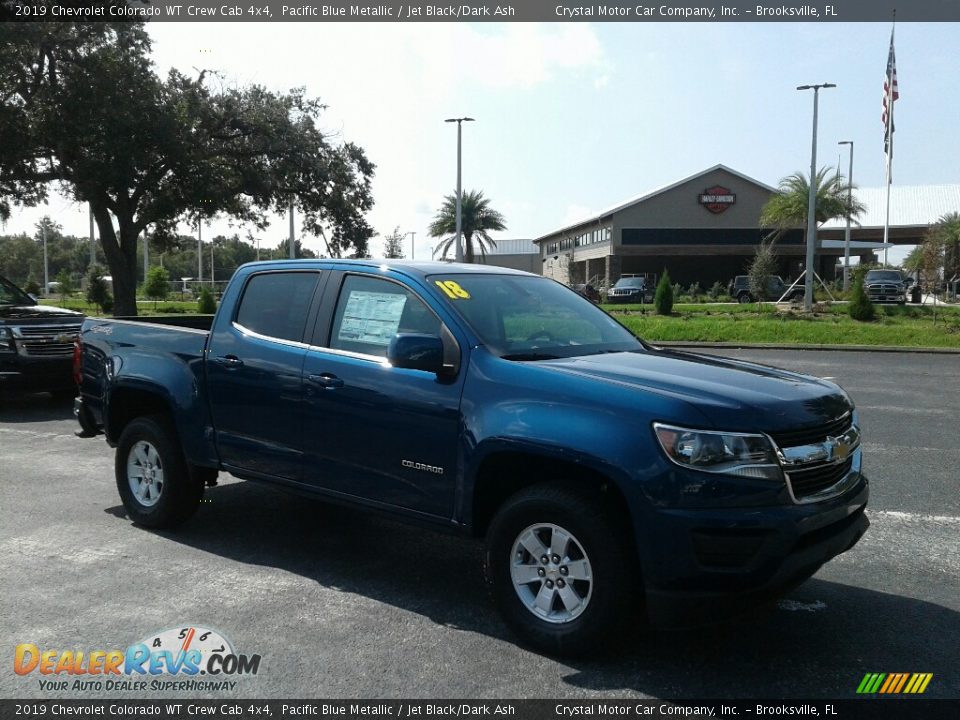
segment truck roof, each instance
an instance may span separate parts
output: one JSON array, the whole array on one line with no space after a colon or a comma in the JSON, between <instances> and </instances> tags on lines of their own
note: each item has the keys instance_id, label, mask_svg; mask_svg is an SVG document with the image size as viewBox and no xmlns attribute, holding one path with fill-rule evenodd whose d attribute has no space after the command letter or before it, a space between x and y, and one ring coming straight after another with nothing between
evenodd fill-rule
<instances>
[{"instance_id":1,"label":"truck roof","mask_svg":"<svg viewBox=\"0 0 960 720\"><path fill-rule=\"evenodd\" d=\"M503 267L480 264L455 263L438 261L426 261L399 259L351 259L320 258L316 259L276 260L254 262L243 265L237 270L247 272L257 269L313 269L328 268L347 269L354 268L395 270L413 277L422 278L429 275L442 274L494 274L541 277L530 273Z\"/></svg>"}]
</instances>

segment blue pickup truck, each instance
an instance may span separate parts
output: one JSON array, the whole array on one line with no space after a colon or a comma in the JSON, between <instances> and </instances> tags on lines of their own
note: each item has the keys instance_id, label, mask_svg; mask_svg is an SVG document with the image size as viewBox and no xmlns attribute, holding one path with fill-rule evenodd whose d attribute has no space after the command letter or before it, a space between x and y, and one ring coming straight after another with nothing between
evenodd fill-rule
<instances>
[{"instance_id":1,"label":"blue pickup truck","mask_svg":"<svg viewBox=\"0 0 960 720\"><path fill-rule=\"evenodd\" d=\"M85 320L82 331L81 392L74 409L88 435L102 432L116 451L115 472L118 491L133 522L155 529L187 521L220 471L486 539L486 571L492 595L507 622L529 645L562 655L599 649L643 615L660 623L712 619L782 592L807 578L829 559L851 548L867 529L868 480L862 475L859 420L849 396L828 381L749 363L670 351L646 344L592 303L550 279L500 268L433 263L315 260L247 264L233 276L214 318Z\"/></svg>"}]
</instances>

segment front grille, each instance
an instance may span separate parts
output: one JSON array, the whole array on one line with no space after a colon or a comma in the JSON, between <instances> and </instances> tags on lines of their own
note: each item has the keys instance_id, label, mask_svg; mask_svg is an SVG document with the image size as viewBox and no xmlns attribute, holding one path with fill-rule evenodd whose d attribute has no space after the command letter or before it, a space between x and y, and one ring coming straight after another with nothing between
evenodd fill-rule
<instances>
[{"instance_id":1,"label":"front grille","mask_svg":"<svg viewBox=\"0 0 960 720\"><path fill-rule=\"evenodd\" d=\"M25 342L20 344L24 354L33 356L54 357L65 357L72 356L73 352L73 343L47 343Z\"/></svg>"},{"instance_id":2,"label":"front grille","mask_svg":"<svg viewBox=\"0 0 960 720\"><path fill-rule=\"evenodd\" d=\"M71 334L75 335L79 334L81 326L77 324L69 325L45 325L21 326L16 329L19 336L25 338L43 338L52 337L61 334Z\"/></svg>"},{"instance_id":3,"label":"front grille","mask_svg":"<svg viewBox=\"0 0 960 720\"><path fill-rule=\"evenodd\" d=\"M73 342L80 334L80 325L33 325L14 327L14 332L20 352L25 355L41 357L71 357L73 352Z\"/></svg>"},{"instance_id":4,"label":"front grille","mask_svg":"<svg viewBox=\"0 0 960 720\"><path fill-rule=\"evenodd\" d=\"M794 430L768 433L780 448L793 447L817 443L824 441L826 437L842 435L852 424L851 414L847 413L842 416L826 424L813 427Z\"/></svg>"},{"instance_id":5,"label":"front grille","mask_svg":"<svg viewBox=\"0 0 960 720\"><path fill-rule=\"evenodd\" d=\"M813 468L788 472L789 481L795 498L801 499L815 494L834 485L845 477L851 471L853 460L851 456L844 461L837 464L821 465Z\"/></svg>"}]
</instances>

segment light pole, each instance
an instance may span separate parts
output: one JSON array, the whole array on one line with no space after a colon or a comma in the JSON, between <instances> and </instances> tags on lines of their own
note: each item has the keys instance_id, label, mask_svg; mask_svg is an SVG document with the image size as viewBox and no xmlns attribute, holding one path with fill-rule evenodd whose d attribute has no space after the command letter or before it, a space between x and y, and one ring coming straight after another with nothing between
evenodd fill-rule
<instances>
[{"instance_id":1,"label":"light pole","mask_svg":"<svg viewBox=\"0 0 960 720\"><path fill-rule=\"evenodd\" d=\"M405 238L408 234L411 238L411 252L410 259L412 260L416 258L414 258L415 252L415 247L414 243L416 231L410 231L405 234Z\"/></svg>"},{"instance_id":2,"label":"light pole","mask_svg":"<svg viewBox=\"0 0 960 720\"><path fill-rule=\"evenodd\" d=\"M198 249L197 253L198 263L198 288L202 288L202 263L203 259L202 254L202 218L198 217Z\"/></svg>"},{"instance_id":3,"label":"light pole","mask_svg":"<svg viewBox=\"0 0 960 720\"><path fill-rule=\"evenodd\" d=\"M295 242L294 219L294 201L292 195L291 197L289 207L289 259L296 259Z\"/></svg>"},{"instance_id":4,"label":"light pole","mask_svg":"<svg viewBox=\"0 0 960 720\"><path fill-rule=\"evenodd\" d=\"M49 292L49 274L48 261L47 238L46 217L41 220L41 228L43 247L44 275L44 283L43 296L48 298Z\"/></svg>"},{"instance_id":5,"label":"light pole","mask_svg":"<svg viewBox=\"0 0 960 720\"><path fill-rule=\"evenodd\" d=\"M459 118L447 118L445 122L457 122L457 179L456 212L456 237L455 260L457 263L463 262L463 250L461 238L462 228L462 195L461 178L462 162L461 158L462 136L462 122L467 121L474 121L474 119L469 117L463 117Z\"/></svg>"},{"instance_id":6,"label":"light pole","mask_svg":"<svg viewBox=\"0 0 960 720\"><path fill-rule=\"evenodd\" d=\"M809 183L807 229L806 246L804 311L808 312L812 311L814 284L814 253L816 241L816 223L815 219L816 199L816 161L817 141L818 91L824 88L835 88L836 84L825 83L819 84L798 86L796 90L807 90L812 89L814 93L811 168Z\"/></svg>"},{"instance_id":7,"label":"light pole","mask_svg":"<svg viewBox=\"0 0 960 720\"><path fill-rule=\"evenodd\" d=\"M89 224L90 254L90 266L96 265L96 251L94 227L94 218L92 208L88 202Z\"/></svg>"},{"instance_id":8,"label":"light pole","mask_svg":"<svg viewBox=\"0 0 960 720\"><path fill-rule=\"evenodd\" d=\"M844 253L844 277L843 288L845 292L849 290L849 266L851 223L850 209L852 206L852 183L853 161L854 141L839 141L837 145L849 145L850 150L849 157L848 190L848 204L846 221Z\"/></svg>"}]
</instances>

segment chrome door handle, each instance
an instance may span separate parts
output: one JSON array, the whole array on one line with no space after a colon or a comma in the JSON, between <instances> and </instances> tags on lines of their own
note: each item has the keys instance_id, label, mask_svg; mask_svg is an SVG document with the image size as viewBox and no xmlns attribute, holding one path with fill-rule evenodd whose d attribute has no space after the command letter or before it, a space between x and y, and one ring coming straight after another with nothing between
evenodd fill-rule
<instances>
[{"instance_id":1,"label":"chrome door handle","mask_svg":"<svg viewBox=\"0 0 960 720\"><path fill-rule=\"evenodd\" d=\"M328 389L340 388L344 386L344 381L336 376L328 373L322 374L310 374L306 377L310 382Z\"/></svg>"},{"instance_id":2,"label":"chrome door handle","mask_svg":"<svg viewBox=\"0 0 960 720\"><path fill-rule=\"evenodd\" d=\"M226 356L214 358L214 362L226 368L231 369L242 367L245 363L243 361L235 356L229 355Z\"/></svg>"}]
</instances>

